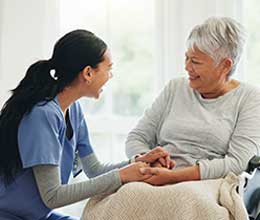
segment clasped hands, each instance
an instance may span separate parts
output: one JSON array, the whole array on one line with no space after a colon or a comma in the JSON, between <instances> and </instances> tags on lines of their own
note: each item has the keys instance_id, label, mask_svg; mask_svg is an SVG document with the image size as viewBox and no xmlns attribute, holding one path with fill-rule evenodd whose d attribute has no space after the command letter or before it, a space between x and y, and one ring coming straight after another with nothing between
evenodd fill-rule
<instances>
[{"instance_id":1,"label":"clasped hands","mask_svg":"<svg viewBox=\"0 0 260 220\"><path fill-rule=\"evenodd\" d=\"M171 160L169 152L165 151L162 147L159 146L144 154L138 156L135 160L136 162L129 165L125 167L120 169L121 179L123 183L135 181L142 181L154 185L163 185L171 182L172 175L173 171L171 170L175 165L175 161Z\"/></svg>"}]
</instances>

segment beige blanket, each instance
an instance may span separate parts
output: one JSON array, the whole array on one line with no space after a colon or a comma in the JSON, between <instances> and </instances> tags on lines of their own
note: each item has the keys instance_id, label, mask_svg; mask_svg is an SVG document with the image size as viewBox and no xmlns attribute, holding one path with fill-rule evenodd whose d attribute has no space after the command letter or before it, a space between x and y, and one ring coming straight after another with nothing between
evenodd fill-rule
<instances>
[{"instance_id":1,"label":"beige blanket","mask_svg":"<svg viewBox=\"0 0 260 220\"><path fill-rule=\"evenodd\" d=\"M241 198L236 192L236 188L238 184L238 178L233 174L229 174L226 178L222 179L186 182L177 184L158 187L152 186L145 183L137 182L127 184L123 186L114 194L104 197L97 197L90 199L85 208L82 216L82 220L157 220L209 220L213 219L222 220L247 220L248 218L247 213Z\"/></svg>"}]
</instances>

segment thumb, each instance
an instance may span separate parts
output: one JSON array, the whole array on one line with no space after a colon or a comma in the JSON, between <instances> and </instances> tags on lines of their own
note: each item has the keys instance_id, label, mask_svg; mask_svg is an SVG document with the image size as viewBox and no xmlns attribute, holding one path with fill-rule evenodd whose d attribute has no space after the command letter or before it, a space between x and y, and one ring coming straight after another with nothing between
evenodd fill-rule
<instances>
[{"instance_id":1,"label":"thumb","mask_svg":"<svg viewBox=\"0 0 260 220\"><path fill-rule=\"evenodd\" d=\"M158 174L158 172L157 168L145 167L147 168L142 167L144 168L140 168L140 172L145 175L146 174L154 175Z\"/></svg>"},{"instance_id":2,"label":"thumb","mask_svg":"<svg viewBox=\"0 0 260 220\"><path fill-rule=\"evenodd\" d=\"M171 168L175 167L176 163L176 161L172 160L170 162L170 168L173 169Z\"/></svg>"}]
</instances>

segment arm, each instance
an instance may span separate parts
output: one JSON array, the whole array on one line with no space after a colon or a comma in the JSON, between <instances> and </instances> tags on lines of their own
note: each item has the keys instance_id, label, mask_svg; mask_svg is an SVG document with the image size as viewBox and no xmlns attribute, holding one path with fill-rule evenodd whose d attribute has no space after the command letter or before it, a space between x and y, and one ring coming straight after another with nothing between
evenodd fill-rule
<instances>
[{"instance_id":1,"label":"arm","mask_svg":"<svg viewBox=\"0 0 260 220\"><path fill-rule=\"evenodd\" d=\"M128 135L126 142L126 153L129 158L137 154L144 153L158 145L157 141L156 134L161 121L166 110L167 105L171 94L172 81L168 83L161 93L156 99L150 108L146 110L143 116L140 120L137 125Z\"/></svg>"},{"instance_id":2,"label":"arm","mask_svg":"<svg viewBox=\"0 0 260 220\"><path fill-rule=\"evenodd\" d=\"M124 161L120 163L114 164L101 164L94 153L91 154L86 156L82 158L81 159L82 166L85 173L89 178L91 178L107 172L114 169L119 168L121 168L129 164L129 161ZM169 158L164 162L169 163L165 166L171 169L174 165L174 162L170 160L169 155L169 153L165 151L160 147L158 147L154 149L143 155L141 155L134 161L139 162L153 163L159 159L166 157L167 158Z\"/></svg>"},{"instance_id":3,"label":"arm","mask_svg":"<svg viewBox=\"0 0 260 220\"><path fill-rule=\"evenodd\" d=\"M41 165L33 167L33 171L37 186L39 190L41 197L43 201L46 206L52 209L57 208L77 202L88 198L94 196L102 194L108 194L112 193L118 189L123 183L134 181L142 181L150 177L150 174L145 175L140 172L140 168L143 168L148 166L147 164L139 162L140 163L135 163L122 168L119 170L117 169L91 179L77 183L71 184L67 184L61 185L60 170L59 166L51 165Z\"/></svg>"},{"instance_id":4,"label":"arm","mask_svg":"<svg viewBox=\"0 0 260 220\"><path fill-rule=\"evenodd\" d=\"M118 189L121 185L120 176L118 170L115 170L98 177L85 181L73 184L63 185L61 184L59 167L52 165L42 165L33 167L33 171L36 182L42 199L46 206L52 209L57 208L77 202L88 198L97 195L102 194L111 193Z\"/></svg>"},{"instance_id":5,"label":"arm","mask_svg":"<svg viewBox=\"0 0 260 220\"><path fill-rule=\"evenodd\" d=\"M86 156L82 158L80 158L82 165L84 171L87 176L87 177L92 178L99 175L107 172L114 169L123 167L129 164L129 161L124 161L120 163L116 164L101 164L94 153L90 153L92 154Z\"/></svg>"},{"instance_id":6,"label":"arm","mask_svg":"<svg viewBox=\"0 0 260 220\"><path fill-rule=\"evenodd\" d=\"M260 149L260 96L259 92L254 92L246 97L238 116L236 126L228 144L228 149L226 154L224 158L220 158L211 160L202 160L198 161L199 167L200 169L201 179L206 179L219 178L225 176L228 172L232 172L238 175L245 170L246 170L248 162L255 154L259 155Z\"/></svg>"},{"instance_id":7,"label":"arm","mask_svg":"<svg viewBox=\"0 0 260 220\"><path fill-rule=\"evenodd\" d=\"M169 181L163 181L167 183L198 179L211 179L224 177L226 175L230 172L237 174L239 174L245 170L250 159L255 154L259 155L260 149L260 93L255 91L248 95L241 100L240 108L236 122L236 126L235 127L228 143L227 144L228 146L226 154L223 158L216 158L211 160L207 159L202 159L197 162L196 170L199 169L199 173L193 172L195 167L187 167L189 168L175 170L171 172L164 172L162 171L158 174L163 173L165 178L168 178ZM198 175L193 175L197 173Z\"/></svg>"}]
</instances>

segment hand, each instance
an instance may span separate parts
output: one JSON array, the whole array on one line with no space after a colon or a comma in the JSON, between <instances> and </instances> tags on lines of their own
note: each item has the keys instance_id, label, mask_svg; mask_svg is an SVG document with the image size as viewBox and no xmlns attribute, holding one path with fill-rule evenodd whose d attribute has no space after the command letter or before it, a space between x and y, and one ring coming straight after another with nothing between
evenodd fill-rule
<instances>
[{"instance_id":1,"label":"hand","mask_svg":"<svg viewBox=\"0 0 260 220\"><path fill-rule=\"evenodd\" d=\"M163 164L161 165L166 166L170 163L168 160L170 158L170 154L161 147L159 146L157 146L157 147L142 155L136 158L136 162L140 161L148 163L153 163L161 158L166 158L167 161L166 161L163 159L162 160L166 162L162 162Z\"/></svg>"},{"instance_id":2,"label":"hand","mask_svg":"<svg viewBox=\"0 0 260 220\"><path fill-rule=\"evenodd\" d=\"M165 168L161 168L155 167L156 168L150 167L145 167L140 169L141 172L145 175L151 174L154 175L149 178L144 180L144 182L149 183L153 185L163 185L171 183L176 183L186 181L190 181L199 180L201 179L200 174L200 170L198 165L194 165L192 166L187 167L180 169L174 170L170 170Z\"/></svg>"},{"instance_id":3,"label":"hand","mask_svg":"<svg viewBox=\"0 0 260 220\"><path fill-rule=\"evenodd\" d=\"M144 182L154 185L158 186L167 184L172 183L173 183L172 178L173 180L173 172L175 172L166 168L162 168L154 167L156 168L149 167L145 167L147 168L141 168L140 172L141 171L144 175L152 174L152 176L151 177L144 180Z\"/></svg>"},{"instance_id":4,"label":"hand","mask_svg":"<svg viewBox=\"0 0 260 220\"><path fill-rule=\"evenodd\" d=\"M168 156L160 158L155 162L152 164L150 165L153 167L165 167L169 169L172 169L176 164L177 163L173 160L171 160L169 154Z\"/></svg>"},{"instance_id":5,"label":"hand","mask_svg":"<svg viewBox=\"0 0 260 220\"><path fill-rule=\"evenodd\" d=\"M162 168L163 167L161 163L158 161L157 161L153 163L152 162L151 167L155 167Z\"/></svg>"},{"instance_id":6,"label":"hand","mask_svg":"<svg viewBox=\"0 0 260 220\"><path fill-rule=\"evenodd\" d=\"M143 181L146 179L151 177L153 175L151 174L145 174L141 173L140 169L142 168L143 169L149 167L149 165L145 163L141 162L135 162L137 163L132 163L126 166L121 168L119 171L120 176L122 183L125 183L135 181Z\"/></svg>"}]
</instances>

